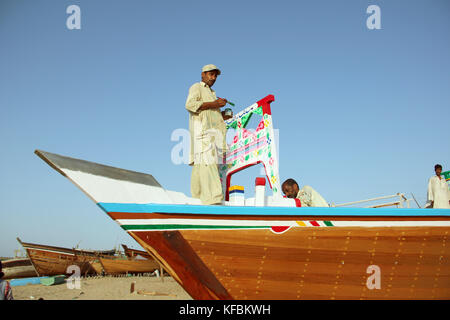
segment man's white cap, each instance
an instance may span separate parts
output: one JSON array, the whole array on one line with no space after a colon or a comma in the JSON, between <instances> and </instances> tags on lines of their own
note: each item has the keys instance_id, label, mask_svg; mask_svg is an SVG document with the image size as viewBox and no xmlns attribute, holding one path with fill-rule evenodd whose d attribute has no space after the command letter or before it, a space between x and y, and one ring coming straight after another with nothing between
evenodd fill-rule
<instances>
[{"instance_id":1,"label":"man's white cap","mask_svg":"<svg viewBox=\"0 0 450 320\"><path fill-rule=\"evenodd\" d=\"M221 73L220 69L218 69L215 65L211 64L210 64L203 66L202 71L202 72L213 71L211 70L216 70L218 71L218 75L222 74Z\"/></svg>"}]
</instances>

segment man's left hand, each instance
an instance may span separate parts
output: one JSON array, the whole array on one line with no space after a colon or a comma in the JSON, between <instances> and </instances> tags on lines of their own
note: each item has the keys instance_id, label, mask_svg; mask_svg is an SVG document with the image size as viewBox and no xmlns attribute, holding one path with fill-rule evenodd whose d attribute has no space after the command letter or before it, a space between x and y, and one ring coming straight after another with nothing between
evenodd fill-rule
<instances>
[{"instance_id":1,"label":"man's left hand","mask_svg":"<svg viewBox=\"0 0 450 320\"><path fill-rule=\"evenodd\" d=\"M225 115L225 111L222 111L221 113L224 121L225 121L232 118L234 116L230 115Z\"/></svg>"}]
</instances>

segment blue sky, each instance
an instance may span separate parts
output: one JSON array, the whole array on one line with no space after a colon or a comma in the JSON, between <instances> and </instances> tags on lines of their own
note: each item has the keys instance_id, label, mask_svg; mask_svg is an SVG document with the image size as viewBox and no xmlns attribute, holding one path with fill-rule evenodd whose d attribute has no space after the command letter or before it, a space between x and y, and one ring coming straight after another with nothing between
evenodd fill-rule
<instances>
[{"instance_id":1,"label":"blue sky","mask_svg":"<svg viewBox=\"0 0 450 320\"><path fill-rule=\"evenodd\" d=\"M188 127L188 114L184 108L188 87L199 80L201 67L211 62L223 70L214 87L218 95L236 103L235 112L272 93L276 98L272 106L274 126L279 130L280 173L282 180L292 177L302 185L311 185L330 202L340 203L402 192L415 195L421 205L425 202L427 182L437 162L449 171L450 61L450 4L447 0L419 1L356 1L252 1L129 1L1 0L0 8L0 256L11 256L18 245L16 236L25 241L70 247L105 249L124 243L138 248L137 244L78 189L32 153L37 149L151 174L166 188L190 194L190 167L171 163L171 151L177 143L170 139L173 130ZM81 30L68 30L66 8L74 3L81 8ZM381 12L381 30L369 30L366 25L368 5L379 5ZM246 186L247 196L253 196L253 182L260 169L255 168L235 178L234 182Z\"/></svg>"}]
</instances>

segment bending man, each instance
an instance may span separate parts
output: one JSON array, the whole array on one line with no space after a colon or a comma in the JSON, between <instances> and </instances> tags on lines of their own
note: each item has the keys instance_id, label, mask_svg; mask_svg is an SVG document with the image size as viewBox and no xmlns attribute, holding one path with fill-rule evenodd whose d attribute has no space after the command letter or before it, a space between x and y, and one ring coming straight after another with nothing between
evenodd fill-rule
<instances>
[{"instance_id":1,"label":"bending man","mask_svg":"<svg viewBox=\"0 0 450 320\"><path fill-rule=\"evenodd\" d=\"M328 203L325 200L318 192L311 187L306 185L300 190L297 182L293 179L288 179L282 183L282 190L286 197L294 199L295 198L300 199L302 207L329 207Z\"/></svg>"}]
</instances>

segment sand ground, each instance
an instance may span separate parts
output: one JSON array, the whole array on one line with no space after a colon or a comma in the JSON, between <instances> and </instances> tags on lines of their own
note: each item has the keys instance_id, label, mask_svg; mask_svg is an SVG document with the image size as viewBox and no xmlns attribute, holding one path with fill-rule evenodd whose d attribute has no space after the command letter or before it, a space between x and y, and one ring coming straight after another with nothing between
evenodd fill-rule
<instances>
[{"instance_id":1,"label":"sand ground","mask_svg":"<svg viewBox=\"0 0 450 320\"><path fill-rule=\"evenodd\" d=\"M193 300L176 281L172 277L166 276L164 278L151 276L113 277L109 276L103 277L80 278L80 289L70 289L66 282L57 285L47 286L40 284L20 286L12 287L14 300L37 300L42 297L45 300ZM134 284L134 293L129 293L133 282Z\"/></svg>"}]
</instances>

